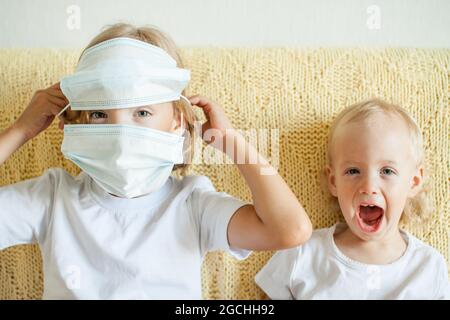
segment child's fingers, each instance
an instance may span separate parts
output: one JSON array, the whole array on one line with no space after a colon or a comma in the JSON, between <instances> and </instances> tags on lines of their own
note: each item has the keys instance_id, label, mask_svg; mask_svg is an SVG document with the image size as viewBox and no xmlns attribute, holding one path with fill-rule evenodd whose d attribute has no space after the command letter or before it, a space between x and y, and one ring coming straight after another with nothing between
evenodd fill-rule
<instances>
[{"instance_id":1,"label":"child's fingers","mask_svg":"<svg viewBox=\"0 0 450 320\"><path fill-rule=\"evenodd\" d=\"M64 99L66 102L67 105L68 101L68 100L62 91L60 87L60 83L59 82L54 84L44 91L53 96L55 96Z\"/></svg>"},{"instance_id":2,"label":"child's fingers","mask_svg":"<svg viewBox=\"0 0 450 320\"><path fill-rule=\"evenodd\" d=\"M208 130L212 128L217 129L224 133L228 129L232 129L231 123L228 119L224 111L220 105L210 100L206 97L200 95L196 95L189 98L190 102L198 107L202 108L202 110L205 115L207 121L202 125L202 132L204 133Z\"/></svg>"},{"instance_id":3,"label":"child's fingers","mask_svg":"<svg viewBox=\"0 0 450 320\"><path fill-rule=\"evenodd\" d=\"M214 104L208 98L200 95L193 95L195 96L189 97L190 102L194 105L201 107L205 107L203 106Z\"/></svg>"},{"instance_id":4,"label":"child's fingers","mask_svg":"<svg viewBox=\"0 0 450 320\"><path fill-rule=\"evenodd\" d=\"M46 109L43 114L46 116L56 116L60 112L63 107L60 105L53 103L49 101L50 102L47 107L47 111Z\"/></svg>"},{"instance_id":5,"label":"child's fingers","mask_svg":"<svg viewBox=\"0 0 450 320\"><path fill-rule=\"evenodd\" d=\"M60 90L60 82L58 82L54 84L49 87L50 88L54 88Z\"/></svg>"},{"instance_id":6,"label":"child's fingers","mask_svg":"<svg viewBox=\"0 0 450 320\"><path fill-rule=\"evenodd\" d=\"M192 104L198 106L202 106L208 104L209 100L205 97L200 95L195 95L188 98L191 103Z\"/></svg>"},{"instance_id":7,"label":"child's fingers","mask_svg":"<svg viewBox=\"0 0 450 320\"><path fill-rule=\"evenodd\" d=\"M65 107L67 105L67 101L65 99L58 97L50 95L47 96L48 101L55 105L62 107Z\"/></svg>"},{"instance_id":8,"label":"child's fingers","mask_svg":"<svg viewBox=\"0 0 450 320\"><path fill-rule=\"evenodd\" d=\"M199 95L198 95L193 96L188 98L192 105L195 106L202 108L202 110L205 116L207 121L202 125L202 135L211 127L210 122L210 107L207 107L208 105L209 100L208 99L204 97Z\"/></svg>"},{"instance_id":9,"label":"child's fingers","mask_svg":"<svg viewBox=\"0 0 450 320\"><path fill-rule=\"evenodd\" d=\"M54 88L48 89L45 91L54 96L60 97L66 99L66 98L63 92L60 90Z\"/></svg>"},{"instance_id":10,"label":"child's fingers","mask_svg":"<svg viewBox=\"0 0 450 320\"><path fill-rule=\"evenodd\" d=\"M190 104L194 104L198 103L198 102L200 98L200 96L198 95L194 95L189 97L188 96L188 100L192 103Z\"/></svg>"},{"instance_id":11,"label":"child's fingers","mask_svg":"<svg viewBox=\"0 0 450 320\"><path fill-rule=\"evenodd\" d=\"M62 91L54 88L50 88L45 91L49 94L49 95L63 99L68 103L68 101L66 97Z\"/></svg>"},{"instance_id":12,"label":"child's fingers","mask_svg":"<svg viewBox=\"0 0 450 320\"><path fill-rule=\"evenodd\" d=\"M51 113L53 116L57 116L61 110L62 108L58 105L52 105L50 109Z\"/></svg>"},{"instance_id":13,"label":"child's fingers","mask_svg":"<svg viewBox=\"0 0 450 320\"><path fill-rule=\"evenodd\" d=\"M196 96L189 97L191 104L196 106L202 108L203 112L208 119L210 114L213 110L213 106L214 108L215 104L207 98L203 96L198 95L194 95Z\"/></svg>"}]
</instances>

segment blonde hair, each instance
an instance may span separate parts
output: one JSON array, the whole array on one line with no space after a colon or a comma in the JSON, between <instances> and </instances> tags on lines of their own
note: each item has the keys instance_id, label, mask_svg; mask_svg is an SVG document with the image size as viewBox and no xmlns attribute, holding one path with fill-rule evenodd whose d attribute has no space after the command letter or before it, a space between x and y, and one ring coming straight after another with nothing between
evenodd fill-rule
<instances>
[{"instance_id":1,"label":"blonde hair","mask_svg":"<svg viewBox=\"0 0 450 320\"><path fill-rule=\"evenodd\" d=\"M170 37L161 31L153 27L136 27L130 24L122 23L118 23L110 26L106 26L104 30L91 40L80 56L80 59L85 50L107 40L120 37L126 37L146 42L159 47L165 51L177 62L177 66L181 68L184 66L178 49ZM174 101L173 105L176 117L180 117L189 133L188 140L185 144L184 157L185 163L174 166L174 170L177 170L179 174L183 175L192 161L194 146L194 125L196 117L191 107L182 101ZM88 114L84 111L75 111L69 110L64 115L65 123L88 123ZM184 90L181 95L185 95Z\"/></svg>"},{"instance_id":2,"label":"blonde hair","mask_svg":"<svg viewBox=\"0 0 450 320\"><path fill-rule=\"evenodd\" d=\"M331 125L328 137L327 155L326 156L327 166L331 166L332 162L331 153L335 133L337 128L342 125L367 119L376 114L382 113L396 116L403 120L409 130L409 134L413 148L413 152L415 157L416 165L425 168L425 164L423 142L421 131L415 120L410 116L406 110L399 106L387 102L377 98L373 98L365 101L354 104L344 109L334 120ZM422 187L415 197L407 199L401 221L406 222L411 218L415 216L424 219L428 217L432 208L429 201L426 177L424 176Z\"/></svg>"}]
</instances>

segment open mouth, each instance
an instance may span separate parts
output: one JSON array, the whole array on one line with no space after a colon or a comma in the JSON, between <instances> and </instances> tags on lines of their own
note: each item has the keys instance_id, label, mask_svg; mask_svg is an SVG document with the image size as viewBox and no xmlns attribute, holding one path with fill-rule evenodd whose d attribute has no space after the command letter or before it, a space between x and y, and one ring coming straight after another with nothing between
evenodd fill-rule
<instances>
[{"instance_id":1,"label":"open mouth","mask_svg":"<svg viewBox=\"0 0 450 320\"><path fill-rule=\"evenodd\" d=\"M360 228L365 232L371 233L376 232L379 228L381 224L384 213L384 211L380 206L365 204L361 204L357 213L357 218Z\"/></svg>"}]
</instances>

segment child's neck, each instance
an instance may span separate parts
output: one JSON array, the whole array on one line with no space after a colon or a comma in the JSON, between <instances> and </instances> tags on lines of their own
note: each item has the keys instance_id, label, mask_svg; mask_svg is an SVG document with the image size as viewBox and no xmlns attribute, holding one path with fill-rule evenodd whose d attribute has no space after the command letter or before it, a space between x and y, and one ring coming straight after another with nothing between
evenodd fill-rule
<instances>
[{"instance_id":1,"label":"child's neck","mask_svg":"<svg viewBox=\"0 0 450 320\"><path fill-rule=\"evenodd\" d=\"M389 264L400 258L404 253L407 247L407 243L401 234L398 228L394 230L387 232L383 238L378 240L368 241L363 240L357 236L348 227L343 231L334 235L334 240L340 251L353 260L367 264Z\"/></svg>"}]
</instances>

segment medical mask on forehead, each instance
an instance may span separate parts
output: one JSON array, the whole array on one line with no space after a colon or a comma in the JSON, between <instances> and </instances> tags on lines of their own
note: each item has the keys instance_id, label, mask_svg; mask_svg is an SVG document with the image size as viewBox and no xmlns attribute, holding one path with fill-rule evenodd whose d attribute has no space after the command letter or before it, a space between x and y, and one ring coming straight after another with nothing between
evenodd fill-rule
<instances>
[{"instance_id":1,"label":"medical mask on forehead","mask_svg":"<svg viewBox=\"0 0 450 320\"><path fill-rule=\"evenodd\" d=\"M177 68L175 60L161 49L141 41L125 38L115 38L101 43L86 50L83 54L74 74L63 78L61 82L61 89L69 101L69 105L75 110L122 109L174 101L181 99L190 104L181 94L189 79L189 71ZM61 149L65 157L76 164L107 192L120 197L133 198L150 193L158 189L167 181L175 164L183 164L183 121L181 121L182 127L179 135L143 127L118 124L102 124L64 125L64 138Z\"/></svg>"},{"instance_id":2,"label":"medical mask on forehead","mask_svg":"<svg viewBox=\"0 0 450 320\"><path fill-rule=\"evenodd\" d=\"M60 84L61 89L68 100L72 110L86 110L107 109L128 108L161 103L179 100L182 92L190 79L190 70L178 68L174 59L161 48L138 40L127 38L115 38L100 43L88 49L82 54L74 74L62 78Z\"/></svg>"}]
</instances>

